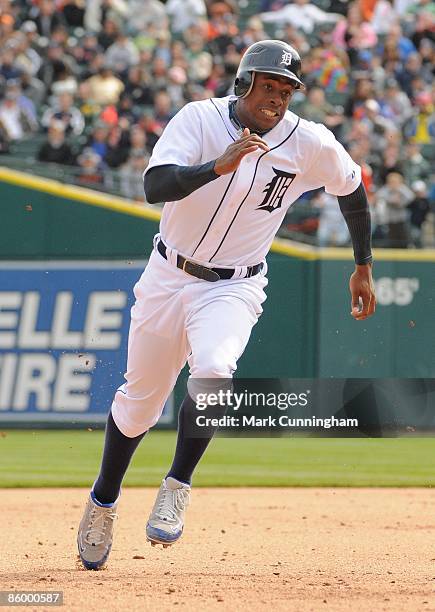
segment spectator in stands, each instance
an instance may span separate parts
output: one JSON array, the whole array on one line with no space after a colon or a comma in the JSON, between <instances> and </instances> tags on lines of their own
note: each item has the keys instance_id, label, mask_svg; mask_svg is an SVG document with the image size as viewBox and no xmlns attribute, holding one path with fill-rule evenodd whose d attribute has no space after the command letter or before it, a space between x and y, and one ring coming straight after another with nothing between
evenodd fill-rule
<instances>
[{"instance_id":1,"label":"spectator in stands","mask_svg":"<svg viewBox=\"0 0 435 612\"><path fill-rule=\"evenodd\" d=\"M77 82L75 76L78 72L78 67L71 55L65 54L64 48L57 42L53 41L49 43L46 56L37 75L40 80L45 84L49 92L52 94L55 84L59 82L64 89L74 94L77 89Z\"/></svg>"},{"instance_id":2,"label":"spectator in stands","mask_svg":"<svg viewBox=\"0 0 435 612\"><path fill-rule=\"evenodd\" d=\"M155 118L154 111L151 109L145 109L138 121L138 125L144 132L146 134L147 146L151 151L158 140L162 132L162 128Z\"/></svg>"},{"instance_id":3,"label":"spectator in stands","mask_svg":"<svg viewBox=\"0 0 435 612\"><path fill-rule=\"evenodd\" d=\"M90 57L89 62L82 65L80 71L81 83L85 82L91 77L98 75L103 68L105 68L105 58L104 54L99 49L94 55Z\"/></svg>"},{"instance_id":4,"label":"spectator in stands","mask_svg":"<svg viewBox=\"0 0 435 612\"><path fill-rule=\"evenodd\" d=\"M63 4L62 9L63 18L68 27L73 28L83 28L84 24L85 10L85 0L65 0Z\"/></svg>"},{"instance_id":5,"label":"spectator in stands","mask_svg":"<svg viewBox=\"0 0 435 612\"><path fill-rule=\"evenodd\" d=\"M387 38L384 42L382 46L382 54L381 59L385 72L386 78L395 78L397 71L401 68L400 57L399 51L395 40Z\"/></svg>"},{"instance_id":6,"label":"spectator in stands","mask_svg":"<svg viewBox=\"0 0 435 612\"><path fill-rule=\"evenodd\" d=\"M412 184L412 189L415 196L408 205L408 208L410 212L410 231L412 244L417 248L422 248L422 227L430 211L430 203L427 194L427 188L425 182L421 181L417 181Z\"/></svg>"},{"instance_id":7,"label":"spectator in stands","mask_svg":"<svg viewBox=\"0 0 435 612\"><path fill-rule=\"evenodd\" d=\"M262 13L261 17L264 23L287 23L291 24L298 29L300 29L309 34L313 31L316 25L326 23L335 23L341 19L341 15L324 11L314 4L308 2L308 0L294 0L293 4L288 4L281 9L270 12Z\"/></svg>"},{"instance_id":8,"label":"spectator in stands","mask_svg":"<svg viewBox=\"0 0 435 612\"><path fill-rule=\"evenodd\" d=\"M113 17L107 17L104 22L101 30L98 34L97 40L100 47L105 51L115 42L120 31L120 25L119 20Z\"/></svg>"},{"instance_id":9,"label":"spectator in stands","mask_svg":"<svg viewBox=\"0 0 435 612\"><path fill-rule=\"evenodd\" d=\"M37 130L37 124L35 118L26 105L20 104L20 88L14 83L6 87L4 98L0 103L0 122L6 134L9 141L19 141L33 133Z\"/></svg>"},{"instance_id":10,"label":"spectator in stands","mask_svg":"<svg viewBox=\"0 0 435 612\"><path fill-rule=\"evenodd\" d=\"M122 97L127 97L132 100L133 105L145 105L152 106L154 98L150 75L148 71L140 65L131 67L128 71L125 82L125 86Z\"/></svg>"},{"instance_id":11,"label":"spectator in stands","mask_svg":"<svg viewBox=\"0 0 435 612\"><path fill-rule=\"evenodd\" d=\"M98 40L97 36L93 33L85 33L85 34L74 48L72 52L77 63L80 67L80 73L83 77L83 71L88 68L95 60L97 56L101 57L101 61L104 61L103 49Z\"/></svg>"},{"instance_id":12,"label":"spectator in stands","mask_svg":"<svg viewBox=\"0 0 435 612\"><path fill-rule=\"evenodd\" d=\"M420 48L420 44L423 39L431 40L433 43L433 11L431 12L428 6L427 10L423 10L418 13L415 18L414 26L414 30L410 37L412 41L416 48Z\"/></svg>"},{"instance_id":13,"label":"spectator in stands","mask_svg":"<svg viewBox=\"0 0 435 612\"><path fill-rule=\"evenodd\" d=\"M186 47L185 43L181 40L173 40L171 46L171 51L172 65L181 67L187 71L188 67L188 61L186 55Z\"/></svg>"},{"instance_id":14,"label":"spectator in stands","mask_svg":"<svg viewBox=\"0 0 435 612\"><path fill-rule=\"evenodd\" d=\"M424 145L435 145L435 120L434 105L432 101L433 95L427 91L419 94L415 97L415 106L413 116L405 123L404 130L405 136L412 142Z\"/></svg>"},{"instance_id":15,"label":"spectator in stands","mask_svg":"<svg viewBox=\"0 0 435 612\"><path fill-rule=\"evenodd\" d=\"M152 79L152 87L153 93L160 89L165 89L168 81L168 71L169 67L164 58L160 57L155 57L153 61L151 69Z\"/></svg>"},{"instance_id":16,"label":"spectator in stands","mask_svg":"<svg viewBox=\"0 0 435 612\"><path fill-rule=\"evenodd\" d=\"M37 154L37 161L55 163L65 165L73 165L75 162L75 158L69 145L66 141L65 134L65 126L63 122L55 119L51 121L51 122L48 128L47 140L42 144Z\"/></svg>"},{"instance_id":17,"label":"spectator in stands","mask_svg":"<svg viewBox=\"0 0 435 612\"><path fill-rule=\"evenodd\" d=\"M130 157L133 153L137 153L142 155L142 157L149 157L152 151L152 147L150 147L148 141L146 133L139 125L133 125L129 131L129 145Z\"/></svg>"},{"instance_id":18,"label":"spectator in stands","mask_svg":"<svg viewBox=\"0 0 435 612\"><path fill-rule=\"evenodd\" d=\"M356 68L353 73L354 77L359 74L369 74L374 86L374 90L381 93L384 89L386 78L387 78L385 69L382 65L382 59L372 50L363 50L358 52L358 63Z\"/></svg>"},{"instance_id":19,"label":"spectator in stands","mask_svg":"<svg viewBox=\"0 0 435 612\"><path fill-rule=\"evenodd\" d=\"M113 69L109 66L106 65L101 67L97 74L93 75L85 81L89 87L89 95L92 102L103 106L109 104L115 104L118 102L120 95L124 89L124 84L118 77L113 74Z\"/></svg>"},{"instance_id":20,"label":"spectator in stands","mask_svg":"<svg viewBox=\"0 0 435 612\"><path fill-rule=\"evenodd\" d=\"M308 86L316 84L321 87L328 93L346 93L348 89L349 83L348 66L344 64L339 55L332 50L321 47L314 47L304 59L304 73L306 76L305 81Z\"/></svg>"},{"instance_id":21,"label":"spectator in stands","mask_svg":"<svg viewBox=\"0 0 435 612\"><path fill-rule=\"evenodd\" d=\"M12 11L12 7L5 5L4 10L2 5L2 11L0 14L0 48L5 47L9 38L15 34L16 28L16 19Z\"/></svg>"},{"instance_id":22,"label":"spectator in stands","mask_svg":"<svg viewBox=\"0 0 435 612\"><path fill-rule=\"evenodd\" d=\"M68 56L67 49L69 36L69 32L65 24L56 26L51 35L51 41L58 44L63 48Z\"/></svg>"},{"instance_id":23,"label":"spectator in stands","mask_svg":"<svg viewBox=\"0 0 435 612\"><path fill-rule=\"evenodd\" d=\"M22 69L15 65L15 50L13 45L11 46L5 46L0 52L0 77L5 81L13 79L19 79L22 73Z\"/></svg>"},{"instance_id":24,"label":"spectator in stands","mask_svg":"<svg viewBox=\"0 0 435 612\"><path fill-rule=\"evenodd\" d=\"M226 73L224 63L218 58L214 63L210 74L208 78L205 83L206 88L213 92L213 96L217 96L216 92L220 89L223 84L225 88L226 77Z\"/></svg>"},{"instance_id":25,"label":"spectator in stands","mask_svg":"<svg viewBox=\"0 0 435 612\"><path fill-rule=\"evenodd\" d=\"M148 164L149 157L144 156L143 152L136 150L132 150L126 163L122 167L120 171L121 187L121 193L126 197L142 204L145 200L142 175Z\"/></svg>"},{"instance_id":26,"label":"spectator in stands","mask_svg":"<svg viewBox=\"0 0 435 612\"><path fill-rule=\"evenodd\" d=\"M431 40L428 38L422 38L419 44L418 52L422 62L422 70L426 76L426 80L430 83L431 69L432 71L435 64L435 41Z\"/></svg>"},{"instance_id":27,"label":"spectator in stands","mask_svg":"<svg viewBox=\"0 0 435 612\"><path fill-rule=\"evenodd\" d=\"M93 0L90 2L86 2L84 21L85 29L91 32L98 33L102 30L105 19L112 19L122 22L126 17L128 13L128 6L126 0Z\"/></svg>"},{"instance_id":28,"label":"spectator in stands","mask_svg":"<svg viewBox=\"0 0 435 612\"><path fill-rule=\"evenodd\" d=\"M263 24L260 18L256 14L248 20L245 30L241 34L241 39L243 46L247 48L249 46L254 43L268 38L267 34L264 29ZM284 39L285 39L302 53L304 52L303 44L296 45L295 43L290 41L288 28L285 34ZM301 38L304 39L303 35ZM294 32L297 31L293 29Z\"/></svg>"},{"instance_id":29,"label":"spectator in stands","mask_svg":"<svg viewBox=\"0 0 435 612\"><path fill-rule=\"evenodd\" d=\"M72 134L79 136L84 130L85 124L83 116L79 109L74 106L74 98L70 93L66 92L56 97L53 106L48 108L44 113L41 119L41 123L43 127L48 128L53 119L59 120L63 123L67 135Z\"/></svg>"},{"instance_id":30,"label":"spectator in stands","mask_svg":"<svg viewBox=\"0 0 435 612\"><path fill-rule=\"evenodd\" d=\"M397 13L391 1L387 0L369 0L369 2L372 6L372 15L363 15L371 24L374 30L377 35L384 35L388 33L392 24L397 22ZM364 1L360 4L364 5Z\"/></svg>"},{"instance_id":31,"label":"spectator in stands","mask_svg":"<svg viewBox=\"0 0 435 612\"><path fill-rule=\"evenodd\" d=\"M403 35L403 31L400 23L396 22L390 25L390 27L387 35L387 39L391 45L392 42L396 45L399 54L399 58L402 63L407 61L409 55L415 52L416 50L415 46L409 38Z\"/></svg>"},{"instance_id":32,"label":"spectator in stands","mask_svg":"<svg viewBox=\"0 0 435 612\"><path fill-rule=\"evenodd\" d=\"M118 106L112 105L108 105L103 108L99 115L99 120L104 123L110 128L116 125L124 124L122 126L128 127L129 123L126 117L119 118L118 113Z\"/></svg>"},{"instance_id":33,"label":"spectator in stands","mask_svg":"<svg viewBox=\"0 0 435 612\"><path fill-rule=\"evenodd\" d=\"M404 179L409 186L418 181L425 181L429 179L431 172L431 165L428 160L424 158L421 152L421 145L411 142L406 145L403 157Z\"/></svg>"},{"instance_id":34,"label":"spectator in stands","mask_svg":"<svg viewBox=\"0 0 435 612\"><path fill-rule=\"evenodd\" d=\"M422 63L420 55L417 53L410 53L406 60L404 67L396 72L396 77L400 86L410 99L414 99L415 92L413 88L414 80L417 77L424 77L421 73L422 67Z\"/></svg>"},{"instance_id":35,"label":"spectator in stands","mask_svg":"<svg viewBox=\"0 0 435 612\"><path fill-rule=\"evenodd\" d=\"M30 18L35 22L39 35L44 37L50 41L54 29L60 25L64 25L65 23L62 13L56 10L56 5L54 0L41 0L38 4L34 6L34 11Z\"/></svg>"},{"instance_id":36,"label":"spectator in stands","mask_svg":"<svg viewBox=\"0 0 435 612\"><path fill-rule=\"evenodd\" d=\"M238 3L228 0L224 1L214 0L208 0L208 12L209 18L208 22L207 37L210 48L214 54L219 54L223 55L227 46L232 43L238 34L237 17L238 7Z\"/></svg>"},{"instance_id":37,"label":"spectator in stands","mask_svg":"<svg viewBox=\"0 0 435 612\"><path fill-rule=\"evenodd\" d=\"M128 145L129 141L128 134L121 129L119 125L115 125L109 131L106 142L107 146L103 160L108 167L113 168L117 168L127 161L129 154L129 150Z\"/></svg>"},{"instance_id":38,"label":"spectator in stands","mask_svg":"<svg viewBox=\"0 0 435 612\"><path fill-rule=\"evenodd\" d=\"M115 110L116 112L116 120L128 126L134 124L137 120L139 115L138 111L134 106L132 97L127 94L124 90L120 97L117 105Z\"/></svg>"},{"instance_id":39,"label":"spectator in stands","mask_svg":"<svg viewBox=\"0 0 435 612\"><path fill-rule=\"evenodd\" d=\"M412 114L412 105L407 95L400 88L396 80L392 78L386 80L383 95L381 92L380 99L381 111L383 116L392 120L397 126L402 126L405 122Z\"/></svg>"},{"instance_id":40,"label":"spectator in stands","mask_svg":"<svg viewBox=\"0 0 435 612\"><path fill-rule=\"evenodd\" d=\"M22 32L26 38L28 42L30 47L33 49L40 55L41 51L41 48L39 36L35 22L30 20L28 20L23 22L20 28L20 32Z\"/></svg>"},{"instance_id":41,"label":"spectator in stands","mask_svg":"<svg viewBox=\"0 0 435 612\"><path fill-rule=\"evenodd\" d=\"M204 87L200 85L189 84L186 88L186 95L187 101L197 101L209 99L213 94L213 92L208 90Z\"/></svg>"},{"instance_id":42,"label":"spectator in stands","mask_svg":"<svg viewBox=\"0 0 435 612\"><path fill-rule=\"evenodd\" d=\"M156 39L156 43L153 50L154 57L158 58L163 60L167 66L171 66L171 37L169 31L162 31L157 34Z\"/></svg>"},{"instance_id":43,"label":"spectator in stands","mask_svg":"<svg viewBox=\"0 0 435 612\"><path fill-rule=\"evenodd\" d=\"M327 125L330 129L335 130L344 121L343 113L338 110L328 103L323 89L319 87L314 87L309 90L307 97L307 100L301 109L300 114L306 119Z\"/></svg>"},{"instance_id":44,"label":"spectator in stands","mask_svg":"<svg viewBox=\"0 0 435 612\"><path fill-rule=\"evenodd\" d=\"M26 97L32 101L36 108L40 108L42 104L46 97L46 88L43 82L29 73L27 72L23 72L19 80L22 92Z\"/></svg>"},{"instance_id":45,"label":"spectator in stands","mask_svg":"<svg viewBox=\"0 0 435 612\"><path fill-rule=\"evenodd\" d=\"M171 30L174 34L181 33L193 24L197 24L200 20L206 17L206 6L204 0L167 0L166 5L166 13L170 18Z\"/></svg>"},{"instance_id":46,"label":"spectator in stands","mask_svg":"<svg viewBox=\"0 0 435 612\"><path fill-rule=\"evenodd\" d=\"M296 28L291 24L284 24L283 31L282 29L283 34L279 36L300 51L301 56L306 57L310 50L312 46L308 40L308 36L303 31ZM267 33L263 37L268 38Z\"/></svg>"},{"instance_id":47,"label":"spectator in stands","mask_svg":"<svg viewBox=\"0 0 435 612\"><path fill-rule=\"evenodd\" d=\"M386 181L389 174L392 173L398 173L403 175L404 171L404 166L401 153L400 144L397 142L387 140L384 148L382 152L382 161L380 166L377 170L376 178L378 183L382 184Z\"/></svg>"},{"instance_id":48,"label":"spectator in stands","mask_svg":"<svg viewBox=\"0 0 435 612\"><path fill-rule=\"evenodd\" d=\"M90 97L90 93L91 89L89 85L86 81L82 81L79 85L76 97L76 105L79 109L83 116L85 120L86 125L91 125L93 121L97 118L99 114L101 109L100 105L94 102Z\"/></svg>"},{"instance_id":49,"label":"spectator in stands","mask_svg":"<svg viewBox=\"0 0 435 612\"><path fill-rule=\"evenodd\" d=\"M348 100L345 106L345 115L348 117L352 117L359 120L363 115L366 102L371 99L375 98L376 94L375 94L372 80L365 75L361 75L355 82L353 91Z\"/></svg>"},{"instance_id":50,"label":"spectator in stands","mask_svg":"<svg viewBox=\"0 0 435 612\"><path fill-rule=\"evenodd\" d=\"M154 101L154 118L162 131L174 114L172 107L171 100L168 94L164 89L156 93Z\"/></svg>"},{"instance_id":51,"label":"spectator in stands","mask_svg":"<svg viewBox=\"0 0 435 612\"><path fill-rule=\"evenodd\" d=\"M79 170L75 181L80 185L91 187L100 186L101 188L104 184L104 173L102 159L95 151L86 147L78 158Z\"/></svg>"},{"instance_id":52,"label":"spectator in stands","mask_svg":"<svg viewBox=\"0 0 435 612\"><path fill-rule=\"evenodd\" d=\"M21 86L21 80L11 79L6 82L6 92L13 92L17 100L18 105L26 117L27 117L31 127L31 130L36 132L38 129L38 123L36 106L32 100L23 93Z\"/></svg>"},{"instance_id":53,"label":"spectator in stands","mask_svg":"<svg viewBox=\"0 0 435 612\"><path fill-rule=\"evenodd\" d=\"M105 51L105 63L113 69L117 73L124 73L132 66L137 65L139 61L139 53L135 45L127 36L123 30L119 31L115 42Z\"/></svg>"},{"instance_id":54,"label":"spectator in stands","mask_svg":"<svg viewBox=\"0 0 435 612\"><path fill-rule=\"evenodd\" d=\"M188 73L191 80L195 81L204 82L210 76L213 64L213 57L205 48L203 39L199 36L191 36L187 43L186 55L188 63Z\"/></svg>"},{"instance_id":55,"label":"spectator in stands","mask_svg":"<svg viewBox=\"0 0 435 612\"><path fill-rule=\"evenodd\" d=\"M172 66L168 72L169 81L166 90L170 98L172 108L178 110L185 104L185 91L184 89L187 82L187 75L183 68L176 66Z\"/></svg>"},{"instance_id":56,"label":"spectator in stands","mask_svg":"<svg viewBox=\"0 0 435 612\"><path fill-rule=\"evenodd\" d=\"M317 233L317 239L319 246L323 247L328 246L343 246L347 244L349 240L349 234L346 223L337 203L337 198L323 191L315 199L315 206L320 209L319 223Z\"/></svg>"},{"instance_id":57,"label":"spectator in stands","mask_svg":"<svg viewBox=\"0 0 435 612\"><path fill-rule=\"evenodd\" d=\"M167 31L169 22L166 12L165 7L159 0L126 0L127 6L127 14L126 25L129 32L134 35L134 34L144 30L150 25L154 25L159 31Z\"/></svg>"},{"instance_id":58,"label":"spectator in stands","mask_svg":"<svg viewBox=\"0 0 435 612\"><path fill-rule=\"evenodd\" d=\"M371 131L371 141L373 146L376 150L380 150L384 148L387 134L390 134L396 131L396 125L391 119L387 118L382 114L382 110L380 104L374 99L368 99L361 110L361 114L360 119L369 124Z\"/></svg>"},{"instance_id":59,"label":"spectator in stands","mask_svg":"<svg viewBox=\"0 0 435 612\"><path fill-rule=\"evenodd\" d=\"M403 17L418 0L394 0L394 6L396 14L400 17Z\"/></svg>"},{"instance_id":60,"label":"spectator in stands","mask_svg":"<svg viewBox=\"0 0 435 612\"><path fill-rule=\"evenodd\" d=\"M109 132L109 126L105 123L100 120L95 123L86 145L86 150L91 150L97 154L100 158L100 160L103 160L106 154L107 150L107 139Z\"/></svg>"},{"instance_id":61,"label":"spectator in stands","mask_svg":"<svg viewBox=\"0 0 435 612\"><path fill-rule=\"evenodd\" d=\"M387 175L385 184L377 193L377 202L378 206L383 206L385 211L385 219L387 226L387 241L386 246L393 248L408 248L409 235L407 207L413 199L414 195L412 191L404 183L403 176L397 172L391 172Z\"/></svg>"},{"instance_id":62,"label":"spectator in stands","mask_svg":"<svg viewBox=\"0 0 435 612\"><path fill-rule=\"evenodd\" d=\"M374 29L370 23L363 18L358 2L352 2L349 6L346 20L339 20L333 32L333 41L337 47L346 49L352 66L357 65L358 56L358 52L365 49L372 49L377 43L377 37Z\"/></svg>"},{"instance_id":63,"label":"spectator in stands","mask_svg":"<svg viewBox=\"0 0 435 612\"><path fill-rule=\"evenodd\" d=\"M42 59L39 53L35 49L31 47L30 40L21 32L16 32L9 40L7 46L13 50L15 56L14 60L14 64L17 69L21 71L21 75L25 72L36 75L40 68L42 63Z\"/></svg>"}]
</instances>

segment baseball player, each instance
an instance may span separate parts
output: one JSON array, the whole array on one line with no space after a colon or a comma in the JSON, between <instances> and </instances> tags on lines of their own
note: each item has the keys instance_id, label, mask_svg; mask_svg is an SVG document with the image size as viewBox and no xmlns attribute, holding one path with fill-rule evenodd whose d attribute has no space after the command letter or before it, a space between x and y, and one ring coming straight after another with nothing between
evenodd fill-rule
<instances>
[{"instance_id":1,"label":"baseball player","mask_svg":"<svg viewBox=\"0 0 435 612\"><path fill-rule=\"evenodd\" d=\"M375 299L371 268L370 216L360 169L325 126L303 120L287 108L294 92L302 86L300 56L292 47L282 41L266 40L251 45L242 58L235 82L234 95L186 104L170 122L156 145L144 176L145 196L150 203L165 201L160 227L149 262L134 289L136 301L131 311L126 382L117 389L106 426L105 443L100 473L91 490L78 535L79 555L86 569L99 569L104 565L110 552L122 480L135 450L145 433L156 423L186 361L190 368L188 391L180 409L178 435L173 463L162 483L146 527L146 538L153 544L171 545L182 536L185 510L189 502L192 474L212 437L194 438L185 434L185 420L205 380L231 379L266 299L267 269L265 257L289 207L305 192L323 187L336 197L349 229L356 263L350 282L353 318L360 321L375 313Z\"/></svg>"}]
</instances>

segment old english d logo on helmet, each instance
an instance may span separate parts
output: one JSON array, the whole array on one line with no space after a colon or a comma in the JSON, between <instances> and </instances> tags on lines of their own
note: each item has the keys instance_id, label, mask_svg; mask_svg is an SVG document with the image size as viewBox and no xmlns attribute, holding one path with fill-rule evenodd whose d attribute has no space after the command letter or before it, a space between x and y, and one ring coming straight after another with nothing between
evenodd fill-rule
<instances>
[{"instance_id":1,"label":"old english d logo on helmet","mask_svg":"<svg viewBox=\"0 0 435 612\"><path fill-rule=\"evenodd\" d=\"M287 43L277 40L266 40L255 43L248 48L244 54L241 60L236 77L234 91L236 96L241 97L246 97L251 91L253 84L253 73L258 72L276 74L288 78L298 89L304 87L300 77L301 67L301 60L297 51Z\"/></svg>"}]
</instances>

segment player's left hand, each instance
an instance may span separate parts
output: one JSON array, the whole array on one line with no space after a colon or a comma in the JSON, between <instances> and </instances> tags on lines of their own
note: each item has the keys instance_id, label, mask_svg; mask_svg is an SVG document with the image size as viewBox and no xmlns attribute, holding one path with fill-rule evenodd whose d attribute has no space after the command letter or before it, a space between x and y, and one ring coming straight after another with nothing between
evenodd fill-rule
<instances>
[{"instance_id":1,"label":"player's left hand","mask_svg":"<svg viewBox=\"0 0 435 612\"><path fill-rule=\"evenodd\" d=\"M352 306L351 315L357 320L363 320L374 314L376 305L376 301L374 285L372 275L372 264L365 265L356 265L355 270L351 276L349 286L352 298Z\"/></svg>"}]
</instances>

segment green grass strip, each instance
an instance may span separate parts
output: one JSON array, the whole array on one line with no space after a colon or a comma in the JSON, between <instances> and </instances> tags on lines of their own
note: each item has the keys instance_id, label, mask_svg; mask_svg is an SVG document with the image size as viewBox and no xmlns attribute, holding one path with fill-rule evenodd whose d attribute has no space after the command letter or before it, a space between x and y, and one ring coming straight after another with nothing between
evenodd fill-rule
<instances>
[{"instance_id":1,"label":"green grass strip","mask_svg":"<svg viewBox=\"0 0 435 612\"><path fill-rule=\"evenodd\" d=\"M344 439L293 438L216 438L210 446L195 475L194 486L335 486L402 487L435 485L435 440L430 438ZM57 487L90 486L98 473L103 443L103 433L99 431L23 431L7 430L0 434L0 487ZM134 457L124 484L128 486L157 486L170 464L175 443L175 432L152 431L144 439Z\"/></svg>"}]
</instances>

